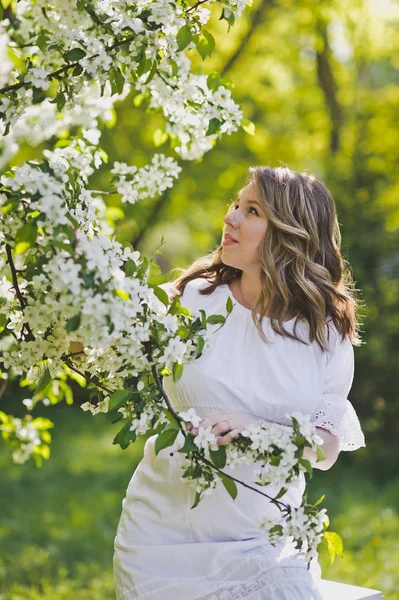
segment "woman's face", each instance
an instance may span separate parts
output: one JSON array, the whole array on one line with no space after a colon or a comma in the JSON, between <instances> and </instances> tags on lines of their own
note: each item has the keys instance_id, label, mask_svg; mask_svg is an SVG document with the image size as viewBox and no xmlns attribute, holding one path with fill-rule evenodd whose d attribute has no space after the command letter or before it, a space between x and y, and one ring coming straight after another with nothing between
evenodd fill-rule
<instances>
[{"instance_id":1,"label":"woman's face","mask_svg":"<svg viewBox=\"0 0 399 600\"><path fill-rule=\"evenodd\" d=\"M231 210L224 218L225 227L223 231L222 250L222 263L244 271L250 269L259 264L258 251L258 247L266 232L268 220L256 198L254 183L251 183L244 187ZM234 243L230 243L228 237L229 235L237 241Z\"/></svg>"}]
</instances>

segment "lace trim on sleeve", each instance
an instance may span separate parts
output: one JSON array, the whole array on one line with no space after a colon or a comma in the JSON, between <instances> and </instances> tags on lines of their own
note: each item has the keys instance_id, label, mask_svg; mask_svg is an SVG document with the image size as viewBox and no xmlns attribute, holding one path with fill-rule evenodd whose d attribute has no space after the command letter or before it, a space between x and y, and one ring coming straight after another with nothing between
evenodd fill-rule
<instances>
[{"instance_id":1,"label":"lace trim on sleeve","mask_svg":"<svg viewBox=\"0 0 399 600\"><path fill-rule=\"evenodd\" d=\"M311 419L314 425L323 428L340 437L340 451L344 450L347 451L355 450L361 447L365 447L365 440L358 417L350 401L333 394L324 394L322 402L318 407Z\"/></svg>"}]
</instances>

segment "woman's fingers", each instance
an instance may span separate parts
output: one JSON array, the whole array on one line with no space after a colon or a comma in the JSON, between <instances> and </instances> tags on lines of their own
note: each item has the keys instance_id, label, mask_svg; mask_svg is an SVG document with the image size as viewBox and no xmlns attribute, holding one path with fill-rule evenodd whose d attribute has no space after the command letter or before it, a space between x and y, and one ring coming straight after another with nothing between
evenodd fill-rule
<instances>
[{"instance_id":1,"label":"woman's fingers","mask_svg":"<svg viewBox=\"0 0 399 600\"><path fill-rule=\"evenodd\" d=\"M191 422L187 426L187 428L195 437L198 433L201 426L205 430L211 427L211 433L216 436L226 433L227 435L219 438L218 445L227 444L228 443L237 436L240 430L237 429L231 430L232 425L231 422L232 415L224 410L217 410L204 416L199 426L199 427L194 427ZM220 440L224 441L220 444Z\"/></svg>"},{"instance_id":2,"label":"woman's fingers","mask_svg":"<svg viewBox=\"0 0 399 600\"><path fill-rule=\"evenodd\" d=\"M229 431L230 427L228 421L224 420L214 425L214 426L211 431L215 436Z\"/></svg>"},{"instance_id":3,"label":"woman's fingers","mask_svg":"<svg viewBox=\"0 0 399 600\"><path fill-rule=\"evenodd\" d=\"M225 435L219 438L216 442L218 446L225 445L229 443L239 435L240 431L236 429L231 431Z\"/></svg>"}]
</instances>

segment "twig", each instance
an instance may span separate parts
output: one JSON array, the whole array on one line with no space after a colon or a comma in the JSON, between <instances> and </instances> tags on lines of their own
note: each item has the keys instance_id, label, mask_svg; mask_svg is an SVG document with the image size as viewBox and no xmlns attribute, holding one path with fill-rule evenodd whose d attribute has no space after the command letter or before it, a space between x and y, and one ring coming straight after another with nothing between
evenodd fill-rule
<instances>
[{"instance_id":1,"label":"twig","mask_svg":"<svg viewBox=\"0 0 399 600\"><path fill-rule=\"evenodd\" d=\"M159 391L162 395L166 403L169 410L177 422L182 433L185 438L187 434L181 426L181 422L182 420L174 410L166 393L160 381L155 365L153 365L151 369L152 369L152 373Z\"/></svg>"},{"instance_id":2,"label":"twig","mask_svg":"<svg viewBox=\"0 0 399 600\"><path fill-rule=\"evenodd\" d=\"M87 375L83 372L76 368L71 361L67 358L63 359L65 363L69 368L77 373L83 377L87 380L93 383L98 387L102 389L109 394L113 394L113 391L109 389L99 382L96 377L91 377Z\"/></svg>"},{"instance_id":3,"label":"twig","mask_svg":"<svg viewBox=\"0 0 399 600\"><path fill-rule=\"evenodd\" d=\"M22 309L26 308L25 307L25 301L21 293L19 288L17 279L17 275L14 263L13 263L11 247L9 244L6 244L6 251L8 259L8 263L10 267L12 276L13 284L16 291L16 294Z\"/></svg>"},{"instance_id":4,"label":"twig","mask_svg":"<svg viewBox=\"0 0 399 600\"><path fill-rule=\"evenodd\" d=\"M19 287L17 278L17 274L13 260L12 255L11 246L8 244L6 244L6 251L8 260L7 261L10 267L13 283L19 303L23 312L26 304ZM28 333L27 337L25 341L35 341L36 338L32 332L28 323L24 323L22 330L25 327Z\"/></svg>"},{"instance_id":5,"label":"twig","mask_svg":"<svg viewBox=\"0 0 399 600\"><path fill-rule=\"evenodd\" d=\"M278 500L276 500L272 497L256 488L253 487L243 482L224 472L219 468L205 458L199 455L199 459L226 477L236 482L249 489L253 490L258 493L279 504L289 511L290 511L290 507L282 502Z\"/></svg>"},{"instance_id":6,"label":"twig","mask_svg":"<svg viewBox=\"0 0 399 600\"><path fill-rule=\"evenodd\" d=\"M199 0L196 4L191 7L188 8L186 12L187 15L190 11L196 10L194 9L198 8L201 5L210 0Z\"/></svg>"}]
</instances>

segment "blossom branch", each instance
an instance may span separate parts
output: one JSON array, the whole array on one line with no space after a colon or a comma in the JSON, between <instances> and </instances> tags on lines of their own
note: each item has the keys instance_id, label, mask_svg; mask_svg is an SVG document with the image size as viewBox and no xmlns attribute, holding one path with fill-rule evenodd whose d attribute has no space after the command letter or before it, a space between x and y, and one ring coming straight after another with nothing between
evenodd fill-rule
<instances>
[{"instance_id":1,"label":"blossom branch","mask_svg":"<svg viewBox=\"0 0 399 600\"><path fill-rule=\"evenodd\" d=\"M12 276L13 284L19 302L23 313L26 303L18 285L17 272L13 261L11 247L9 244L6 244L7 261L10 267L11 272ZM28 323L24 323L21 333L25 327L26 331L27 329L28 334L25 339L25 341L35 341L35 337L30 328Z\"/></svg>"},{"instance_id":2,"label":"blossom branch","mask_svg":"<svg viewBox=\"0 0 399 600\"><path fill-rule=\"evenodd\" d=\"M67 70L74 69L78 65L83 58L87 59L86 56L81 59L65 65L59 69L47 75L46 79L49 79L50 81L55 78L59 78L59 74L60 75L69 71ZM130 42L135 39L136 35L132 35L121 41L116 42L110 46L105 48L105 51L108 53L118 47L122 45ZM22 82L4 87L0 89L0 94L8 92L8 91L17 90L23 87L28 87L23 81ZM99 52L87 58L90 60L99 56Z\"/></svg>"},{"instance_id":3,"label":"blossom branch","mask_svg":"<svg viewBox=\"0 0 399 600\"><path fill-rule=\"evenodd\" d=\"M275 499L264 492L256 488L251 486L236 478L226 473L219 468L214 465L209 460L205 458L198 454L198 458L203 462L224 476L245 487L254 491L275 502L280 505L290 513L291 509L289 505L287 505L280 501Z\"/></svg>"},{"instance_id":4,"label":"blossom branch","mask_svg":"<svg viewBox=\"0 0 399 600\"><path fill-rule=\"evenodd\" d=\"M65 364L72 370L83 377L87 380L103 390L108 394L113 394L113 391L109 389L99 382L97 378L93 376L91 377L86 374L75 367L72 362L68 359L64 359Z\"/></svg>"}]
</instances>

